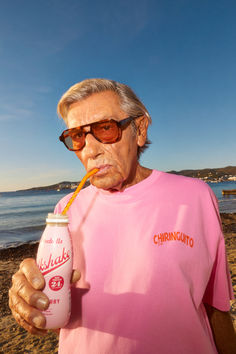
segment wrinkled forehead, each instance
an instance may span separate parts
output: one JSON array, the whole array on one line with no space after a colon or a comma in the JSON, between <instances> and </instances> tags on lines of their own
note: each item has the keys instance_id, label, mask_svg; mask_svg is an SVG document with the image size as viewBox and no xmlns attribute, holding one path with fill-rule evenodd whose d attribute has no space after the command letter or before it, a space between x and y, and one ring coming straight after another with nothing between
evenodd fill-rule
<instances>
[{"instance_id":1,"label":"wrinkled forehead","mask_svg":"<svg viewBox=\"0 0 236 354\"><path fill-rule=\"evenodd\" d=\"M110 91L105 92L96 93L81 101L76 102L70 105L67 116L67 124L70 129L75 127L93 123L101 120L113 118L114 119L119 120L123 119L127 114L121 109L119 99L117 95Z\"/></svg>"}]
</instances>

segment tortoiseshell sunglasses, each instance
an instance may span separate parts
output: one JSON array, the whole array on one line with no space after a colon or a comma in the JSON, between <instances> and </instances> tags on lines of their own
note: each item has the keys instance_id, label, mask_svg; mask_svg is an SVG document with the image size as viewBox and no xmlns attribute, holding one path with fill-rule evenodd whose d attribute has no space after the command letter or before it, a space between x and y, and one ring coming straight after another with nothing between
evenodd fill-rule
<instances>
[{"instance_id":1,"label":"tortoiseshell sunglasses","mask_svg":"<svg viewBox=\"0 0 236 354\"><path fill-rule=\"evenodd\" d=\"M113 119L108 119L77 127L63 131L63 132L59 138L65 145L70 151L77 151L82 150L85 145L86 135L88 134L92 134L96 140L104 144L111 144L117 142L121 139L122 135L122 131L126 128L131 121L141 116L141 115L137 116L131 116L124 119L120 121L117 121ZM89 130L85 129L85 128L89 127Z\"/></svg>"}]
</instances>

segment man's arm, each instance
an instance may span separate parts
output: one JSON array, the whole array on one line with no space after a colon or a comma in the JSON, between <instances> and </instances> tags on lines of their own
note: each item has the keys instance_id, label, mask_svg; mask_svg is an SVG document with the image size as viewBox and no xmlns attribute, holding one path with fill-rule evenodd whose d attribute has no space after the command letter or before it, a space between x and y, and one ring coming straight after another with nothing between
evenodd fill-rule
<instances>
[{"instance_id":1,"label":"man's arm","mask_svg":"<svg viewBox=\"0 0 236 354\"><path fill-rule=\"evenodd\" d=\"M231 317L230 312L223 312L207 304L204 304L206 309L209 320L211 327L215 343L219 354L236 354L236 334L233 325Z\"/></svg>"}]
</instances>

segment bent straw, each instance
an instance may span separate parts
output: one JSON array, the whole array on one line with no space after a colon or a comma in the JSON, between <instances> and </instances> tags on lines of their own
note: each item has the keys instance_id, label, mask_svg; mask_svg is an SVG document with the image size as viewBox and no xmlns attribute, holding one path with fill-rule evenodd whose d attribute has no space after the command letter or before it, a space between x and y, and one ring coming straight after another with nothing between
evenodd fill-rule
<instances>
[{"instance_id":1,"label":"bent straw","mask_svg":"<svg viewBox=\"0 0 236 354\"><path fill-rule=\"evenodd\" d=\"M72 196L68 202L66 206L62 212L61 214L64 215L66 215L67 212L74 200L82 188L85 183L87 179L99 171L100 170L96 168L92 170L85 175L79 184Z\"/></svg>"}]
</instances>

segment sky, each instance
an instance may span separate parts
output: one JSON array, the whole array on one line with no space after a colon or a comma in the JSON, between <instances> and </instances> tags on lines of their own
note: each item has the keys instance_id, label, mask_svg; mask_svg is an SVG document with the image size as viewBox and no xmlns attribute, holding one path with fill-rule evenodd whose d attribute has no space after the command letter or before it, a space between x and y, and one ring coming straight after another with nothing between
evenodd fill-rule
<instances>
[{"instance_id":1,"label":"sky","mask_svg":"<svg viewBox=\"0 0 236 354\"><path fill-rule=\"evenodd\" d=\"M99 77L117 80L130 86L146 106L152 118L153 122L149 129L149 139L153 142L140 160L144 166L164 171L236 165L236 4L235 0L116 0L84 1L78 0L13 0L0 2L0 125L1 129L0 150L0 192L16 190L68 181L79 181L86 172L73 152L68 152L58 137L66 127L56 114L57 102L65 91L72 85L87 78Z\"/></svg>"}]
</instances>

